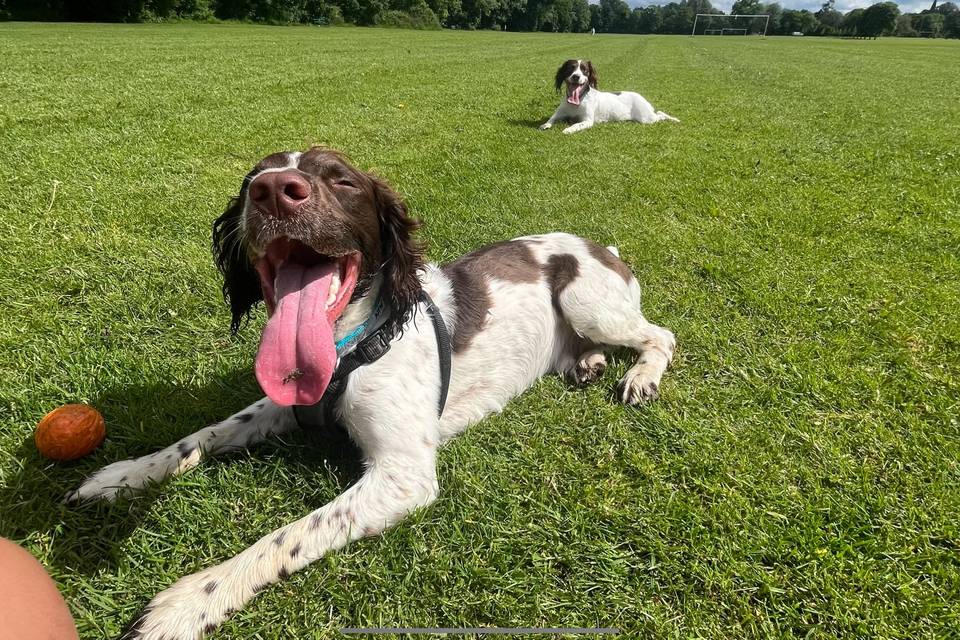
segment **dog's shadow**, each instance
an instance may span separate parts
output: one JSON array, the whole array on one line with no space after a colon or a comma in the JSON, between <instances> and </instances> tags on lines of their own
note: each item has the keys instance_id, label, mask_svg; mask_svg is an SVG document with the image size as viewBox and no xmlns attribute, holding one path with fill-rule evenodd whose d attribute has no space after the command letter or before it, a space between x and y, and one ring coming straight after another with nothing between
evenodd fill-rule
<instances>
[{"instance_id":1,"label":"dog's shadow","mask_svg":"<svg viewBox=\"0 0 960 640\"><path fill-rule=\"evenodd\" d=\"M164 491L163 483L138 494L122 497L115 502L96 502L78 505L65 505L63 497L99 468L116 461L144 455L166 446L206 425L219 421L262 397L250 370L233 372L212 380L204 386L182 386L174 384L135 385L105 390L92 403L104 416L109 434L104 445L93 454L76 462L54 463L39 456L31 436L23 440L13 455L20 464L0 488L0 535L17 540L30 540L41 534L51 540L49 562L62 570L90 575L102 569L117 567L124 540L134 532L149 512L152 504ZM277 448L294 463L317 469L328 469L342 485L351 484L362 472L359 452L341 428L326 426L308 433L297 432L284 437L284 441L270 440L257 448ZM244 452L204 460L204 464L229 464L231 459Z\"/></svg>"},{"instance_id":2,"label":"dog's shadow","mask_svg":"<svg viewBox=\"0 0 960 640\"><path fill-rule=\"evenodd\" d=\"M538 119L526 119L508 118L507 123L513 126L522 128L533 129L538 129L546 120L546 118Z\"/></svg>"}]
</instances>

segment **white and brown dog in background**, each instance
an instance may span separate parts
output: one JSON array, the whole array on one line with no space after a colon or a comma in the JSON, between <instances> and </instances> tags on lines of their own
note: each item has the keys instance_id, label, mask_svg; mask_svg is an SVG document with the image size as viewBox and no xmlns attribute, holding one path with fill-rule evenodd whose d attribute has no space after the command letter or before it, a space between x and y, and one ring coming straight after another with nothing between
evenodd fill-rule
<instances>
[{"instance_id":1,"label":"white and brown dog in background","mask_svg":"<svg viewBox=\"0 0 960 640\"><path fill-rule=\"evenodd\" d=\"M556 111L545 123L540 126L541 130L549 129L556 121L569 121L575 123L562 131L569 134L584 130L598 123L618 121L633 121L648 124L664 120L679 122L678 119L661 111L656 111L649 101L639 94L632 92L604 92L599 90L596 70L589 60L571 59L564 62L557 71L555 78L555 87L557 91L565 88L563 97Z\"/></svg>"},{"instance_id":2,"label":"white and brown dog in background","mask_svg":"<svg viewBox=\"0 0 960 640\"><path fill-rule=\"evenodd\" d=\"M618 399L630 405L656 399L662 375L674 355L674 334L648 321L641 312L639 282L613 249L561 232L491 244L442 267L423 262L423 249L413 235L418 226L396 193L379 179L355 168L336 152L315 149L274 154L258 163L225 213L214 223L214 250L236 331L255 304L265 301L268 317L254 367L267 396L236 414L150 455L111 464L95 473L66 498L71 502L115 498L196 466L203 457L234 451L297 428L292 406L317 402L338 362L333 345L370 315L375 300L385 300L392 321L403 329L383 357L350 373L334 414L363 453L365 474L334 501L267 535L231 559L181 579L153 598L122 637L144 640L194 640L211 631L264 588L357 538L375 535L437 498L437 448L488 414L498 411L546 373L558 373L581 385L599 380L606 365L604 349L622 345L640 356L619 383ZM449 329L452 357L449 397L439 418L440 369L437 338L419 300L421 288L430 294Z\"/></svg>"}]
</instances>

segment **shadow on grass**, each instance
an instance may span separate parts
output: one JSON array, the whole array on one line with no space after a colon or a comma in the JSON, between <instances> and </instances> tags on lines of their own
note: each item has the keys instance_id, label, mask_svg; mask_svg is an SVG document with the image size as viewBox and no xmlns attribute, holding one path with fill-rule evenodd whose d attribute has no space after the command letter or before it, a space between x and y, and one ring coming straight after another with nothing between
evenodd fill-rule
<instances>
[{"instance_id":1,"label":"shadow on grass","mask_svg":"<svg viewBox=\"0 0 960 640\"><path fill-rule=\"evenodd\" d=\"M546 118L538 119L522 119L508 118L507 121L510 125L522 128L527 128L538 129L541 124L546 121Z\"/></svg>"},{"instance_id":2,"label":"shadow on grass","mask_svg":"<svg viewBox=\"0 0 960 640\"><path fill-rule=\"evenodd\" d=\"M112 462L151 453L207 425L222 419L262 397L250 370L245 370L215 379L205 386L182 386L174 384L136 385L105 390L92 404L104 415L107 426L107 439L98 451L76 462L54 463L41 457L36 450L32 436L23 440L12 456L21 463L0 488L0 536L22 541L34 538L37 533L49 535L51 542L51 562L59 568L90 574L104 568L114 568L120 559L122 542L139 527L154 501L167 490L163 483L138 494L120 498L114 503L97 502L78 505L65 505L62 498L96 470ZM253 449L273 447L282 450L292 464L314 469L330 469L343 484L350 484L362 473L360 454L342 428L332 426L305 433L295 433L283 443L271 440ZM206 459L202 464L230 464L231 457L246 454L240 453Z\"/></svg>"}]
</instances>

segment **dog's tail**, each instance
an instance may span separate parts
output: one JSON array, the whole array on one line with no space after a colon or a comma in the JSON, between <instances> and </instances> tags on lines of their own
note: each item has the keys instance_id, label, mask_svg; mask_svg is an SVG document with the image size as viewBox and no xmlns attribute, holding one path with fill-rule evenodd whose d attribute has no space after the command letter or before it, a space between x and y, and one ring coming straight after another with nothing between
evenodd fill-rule
<instances>
[{"instance_id":1,"label":"dog's tail","mask_svg":"<svg viewBox=\"0 0 960 640\"><path fill-rule=\"evenodd\" d=\"M606 249L616 257L619 258L620 256L619 252L617 248L617 247L610 245L612 246L607 246Z\"/></svg>"},{"instance_id":2,"label":"dog's tail","mask_svg":"<svg viewBox=\"0 0 960 640\"><path fill-rule=\"evenodd\" d=\"M680 121L679 119L672 116L662 111L657 111L656 114L658 121L664 120L668 120L679 123Z\"/></svg>"}]
</instances>

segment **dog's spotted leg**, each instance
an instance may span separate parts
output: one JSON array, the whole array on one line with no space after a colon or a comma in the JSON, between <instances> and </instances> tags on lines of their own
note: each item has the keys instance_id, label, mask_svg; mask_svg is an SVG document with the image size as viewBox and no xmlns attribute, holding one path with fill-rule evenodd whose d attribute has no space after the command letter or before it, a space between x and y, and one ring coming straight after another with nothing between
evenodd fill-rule
<instances>
[{"instance_id":1,"label":"dog's spotted leg","mask_svg":"<svg viewBox=\"0 0 960 640\"><path fill-rule=\"evenodd\" d=\"M559 107L550 117L547 121L540 125L539 130L546 130L552 127L554 123L562 118L562 107Z\"/></svg>"},{"instance_id":2,"label":"dog's spotted leg","mask_svg":"<svg viewBox=\"0 0 960 640\"><path fill-rule=\"evenodd\" d=\"M593 120L584 120L570 126L563 130L563 134L572 134L592 127L594 123Z\"/></svg>"},{"instance_id":3,"label":"dog's spotted leg","mask_svg":"<svg viewBox=\"0 0 960 640\"><path fill-rule=\"evenodd\" d=\"M289 431L297 427L290 408L278 406L265 398L219 423L198 431L159 451L142 457L116 462L101 469L85 480L79 488L69 493L64 499L68 502L78 502L100 499L114 500L120 493L139 490L197 466L202 457L243 449L268 437Z\"/></svg>"},{"instance_id":4,"label":"dog's spotted leg","mask_svg":"<svg viewBox=\"0 0 960 640\"><path fill-rule=\"evenodd\" d=\"M416 456L408 454L370 462L365 475L354 485L331 502L298 521L274 531L228 561L181 579L164 591L155 596L122 636L122 640L195 640L212 631L232 612L238 610L261 590L299 570L331 551L362 537L376 535L397 522L412 510L430 504L436 497L438 490L433 449Z\"/></svg>"}]
</instances>

